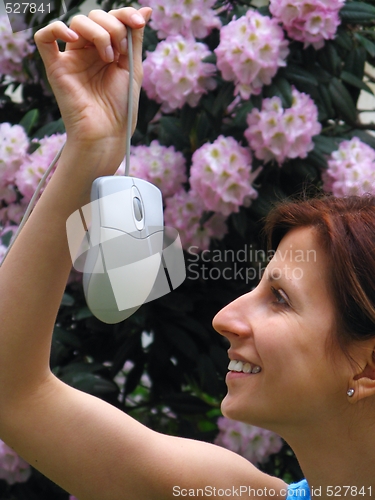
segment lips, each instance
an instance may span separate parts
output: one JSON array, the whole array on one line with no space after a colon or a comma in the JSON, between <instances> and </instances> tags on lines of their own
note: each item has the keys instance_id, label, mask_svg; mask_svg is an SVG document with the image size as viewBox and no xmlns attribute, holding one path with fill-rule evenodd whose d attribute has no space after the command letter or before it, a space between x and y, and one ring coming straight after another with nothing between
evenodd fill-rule
<instances>
[{"instance_id":1,"label":"lips","mask_svg":"<svg viewBox=\"0 0 375 500\"><path fill-rule=\"evenodd\" d=\"M240 372L247 374L256 374L260 372L261 372L261 367L257 365L251 363L238 360L232 360L229 362L228 369L229 371Z\"/></svg>"}]
</instances>

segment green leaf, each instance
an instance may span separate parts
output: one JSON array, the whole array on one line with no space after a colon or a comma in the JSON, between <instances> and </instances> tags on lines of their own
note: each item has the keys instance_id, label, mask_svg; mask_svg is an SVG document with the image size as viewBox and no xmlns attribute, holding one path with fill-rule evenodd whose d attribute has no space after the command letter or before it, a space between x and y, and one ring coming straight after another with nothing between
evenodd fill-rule
<instances>
[{"instance_id":1,"label":"green leaf","mask_svg":"<svg viewBox=\"0 0 375 500\"><path fill-rule=\"evenodd\" d=\"M315 167L316 168L324 170L327 169L328 165L327 166L327 161L324 155L321 153L315 148L314 150L309 153L305 161L307 163Z\"/></svg>"},{"instance_id":2,"label":"green leaf","mask_svg":"<svg viewBox=\"0 0 375 500\"><path fill-rule=\"evenodd\" d=\"M341 71L342 62L333 43L331 43L327 42L322 53L325 53L327 57L328 67L324 68L334 75L339 76L339 75Z\"/></svg>"},{"instance_id":3,"label":"green leaf","mask_svg":"<svg viewBox=\"0 0 375 500\"><path fill-rule=\"evenodd\" d=\"M197 359L199 352L198 348L196 344L192 338L187 334L185 330L175 325L171 325L165 328L164 333L169 342L183 354L194 361Z\"/></svg>"},{"instance_id":4,"label":"green leaf","mask_svg":"<svg viewBox=\"0 0 375 500\"><path fill-rule=\"evenodd\" d=\"M334 40L334 43L338 45L342 48L350 52L353 48L353 43L352 39L348 33L341 27L339 27L337 31L337 33Z\"/></svg>"},{"instance_id":5,"label":"green leaf","mask_svg":"<svg viewBox=\"0 0 375 500\"><path fill-rule=\"evenodd\" d=\"M264 88L264 96L267 97L278 96L281 100L284 108L289 108L292 104L292 89L290 84L288 80L281 76L277 76L270 85Z\"/></svg>"},{"instance_id":6,"label":"green leaf","mask_svg":"<svg viewBox=\"0 0 375 500\"><path fill-rule=\"evenodd\" d=\"M80 373L72 376L64 380L68 384L77 389L90 394L100 396L111 394L118 392L117 386L111 381L104 379L100 376L89 373Z\"/></svg>"},{"instance_id":7,"label":"green leaf","mask_svg":"<svg viewBox=\"0 0 375 500\"><path fill-rule=\"evenodd\" d=\"M369 54L371 57L375 57L375 43L374 43L361 35L357 33L354 36L366 50Z\"/></svg>"},{"instance_id":8,"label":"green leaf","mask_svg":"<svg viewBox=\"0 0 375 500\"><path fill-rule=\"evenodd\" d=\"M367 144L374 149L375 149L375 137L367 132L363 130L352 129L348 134L349 138L356 137L358 137L361 141Z\"/></svg>"},{"instance_id":9,"label":"green leaf","mask_svg":"<svg viewBox=\"0 0 375 500\"><path fill-rule=\"evenodd\" d=\"M320 84L318 88L320 99L327 113L327 118L334 118L335 116L335 110L334 110L330 94L327 86L323 84Z\"/></svg>"},{"instance_id":10,"label":"green leaf","mask_svg":"<svg viewBox=\"0 0 375 500\"><path fill-rule=\"evenodd\" d=\"M334 151L338 149L339 143L340 143L342 139L340 138L331 137L327 137L322 135L318 135L314 137L313 136L313 141L315 144L315 151L317 151L323 154L325 154L329 155Z\"/></svg>"},{"instance_id":11,"label":"green leaf","mask_svg":"<svg viewBox=\"0 0 375 500\"><path fill-rule=\"evenodd\" d=\"M333 105L338 115L342 117L346 122L350 123L354 123L356 120L357 114L355 105L349 92L347 89L339 79L334 77L331 81L329 85L329 90Z\"/></svg>"},{"instance_id":12,"label":"green leaf","mask_svg":"<svg viewBox=\"0 0 375 500\"><path fill-rule=\"evenodd\" d=\"M318 82L315 76L310 72L294 64L290 64L280 72L288 81L298 83L314 85L318 85Z\"/></svg>"},{"instance_id":13,"label":"green leaf","mask_svg":"<svg viewBox=\"0 0 375 500\"><path fill-rule=\"evenodd\" d=\"M239 107L236 111L235 117L234 117L232 121L232 126L234 127L245 128L247 127L247 117L248 115L254 107L252 102L249 100Z\"/></svg>"},{"instance_id":14,"label":"green leaf","mask_svg":"<svg viewBox=\"0 0 375 500\"><path fill-rule=\"evenodd\" d=\"M51 122L37 130L37 132L33 135L33 139L34 138L40 139L46 136L50 136L57 133L62 134L65 132L65 127L62 118L58 119L58 120Z\"/></svg>"},{"instance_id":15,"label":"green leaf","mask_svg":"<svg viewBox=\"0 0 375 500\"><path fill-rule=\"evenodd\" d=\"M354 48L354 50L349 52L347 57L345 61L344 70L357 76L357 78L362 79L364 75L364 71L366 60L366 51L363 46Z\"/></svg>"},{"instance_id":16,"label":"green leaf","mask_svg":"<svg viewBox=\"0 0 375 500\"><path fill-rule=\"evenodd\" d=\"M91 311L90 311L88 307L83 307L78 310L78 311L74 316L75 320L79 321L80 320L86 319L93 316Z\"/></svg>"},{"instance_id":17,"label":"green leaf","mask_svg":"<svg viewBox=\"0 0 375 500\"><path fill-rule=\"evenodd\" d=\"M358 78L354 75L353 74L343 70L340 76L343 81L349 84L365 91L373 95L373 92L371 88L362 80Z\"/></svg>"},{"instance_id":18,"label":"green leaf","mask_svg":"<svg viewBox=\"0 0 375 500\"><path fill-rule=\"evenodd\" d=\"M363 2L354 2L346 2L340 11L339 15L343 23L354 24L368 23L375 20L375 7Z\"/></svg>"},{"instance_id":19,"label":"green leaf","mask_svg":"<svg viewBox=\"0 0 375 500\"><path fill-rule=\"evenodd\" d=\"M70 295L66 293L64 293L62 298L61 305L62 306L72 306L75 302L75 298Z\"/></svg>"},{"instance_id":20,"label":"green leaf","mask_svg":"<svg viewBox=\"0 0 375 500\"><path fill-rule=\"evenodd\" d=\"M30 133L33 128L36 124L39 118L39 110L37 109L32 109L23 117L19 123L24 128L27 135L30 135Z\"/></svg>"},{"instance_id":21,"label":"green leaf","mask_svg":"<svg viewBox=\"0 0 375 500\"><path fill-rule=\"evenodd\" d=\"M218 93L211 110L211 114L215 117L219 117L223 112L233 102L234 98L234 87L232 83L226 83L222 85Z\"/></svg>"}]
</instances>

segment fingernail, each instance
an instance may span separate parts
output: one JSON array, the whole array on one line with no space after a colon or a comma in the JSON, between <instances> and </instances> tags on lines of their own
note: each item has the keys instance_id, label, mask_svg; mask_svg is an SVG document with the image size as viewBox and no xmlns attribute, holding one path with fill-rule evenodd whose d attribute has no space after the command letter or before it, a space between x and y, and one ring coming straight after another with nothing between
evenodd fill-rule
<instances>
[{"instance_id":1,"label":"fingernail","mask_svg":"<svg viewBox=\"0 0 375 500\"><path fill-rule=\"evenodd\" d=\"M120 43L120 49L121 53L125 54L127 51L128 45L127 38L124 38Z\"/></svg>"},{"instance_id":2,"label":"fingernail","mask_svg":"<svg viewBox=\"0 0 375 500\"><path fill-rule=\"evenodd\" d=\"M142 24L142 26L145 22L144 18L139 14L136 13L131 16L132 21L137 24Z\"/></svg>"},{"instance_id":3,"label":"fingernail","mask_svg":"<svg viewBox=\"0 0 375 500\"><path fill-rule=\"evenodd\" d=\"M113 62L114 60L114 53L113 49L111 45L110 45L106 47L105 52L106 60L110 62Z\"/></svg>"},{"instance_id":4,"label":"fingernail","mask_svg":"<svg viewBox=\"0 0 375 500\"><path fill-rule=\"evenodd\" d=\"M78 34L69 28L67 30L67 35L72 39L77 40L78 38Z\"/></svg>"}]
</instances>

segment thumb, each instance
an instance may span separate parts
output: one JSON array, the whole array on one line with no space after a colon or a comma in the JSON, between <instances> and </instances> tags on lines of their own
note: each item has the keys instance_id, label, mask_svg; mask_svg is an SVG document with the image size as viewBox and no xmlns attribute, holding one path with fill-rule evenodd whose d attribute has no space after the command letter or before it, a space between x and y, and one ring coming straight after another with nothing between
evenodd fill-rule
<instances>
[{"instance_id":1,"label":"thumb","mask_svg":"<svg viewBox=\"0 0 375 500\"><path fill-rule=\"evenodd\" d=\"M79 37L74 31L69 28L61 21L57 21L39 30L35 33L34 38L37 47L47 71L47 75L49 69L53 62L55 62L60 52L57 41L59 39L65 42L71 42L76 41Z\"/></svg>"}]
</instances>

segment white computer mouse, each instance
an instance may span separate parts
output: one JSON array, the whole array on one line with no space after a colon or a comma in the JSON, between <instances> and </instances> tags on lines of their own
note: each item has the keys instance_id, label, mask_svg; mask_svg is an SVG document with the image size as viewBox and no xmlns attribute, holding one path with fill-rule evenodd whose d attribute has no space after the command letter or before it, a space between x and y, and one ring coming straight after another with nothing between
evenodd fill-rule
<instances>
[{"instance_id":1,"label":"white computer mouse","mask_svg":"<svg viewBox=\"0 0 375 500\"><path fill-rule=\"evenodd\" d=\"M83 270L83 287L87 304L94 316L106 323L113 324L124 320L132 314L144 303L156 297L169 293L170 289L163 265L163 208L161 192L157 187L144 180L126 176L110 176L97 178L92 185L90 209L91 224L89 228L89 245ZM157 283L158 290L154 291Z\"/></svg>"}]
</instances>

